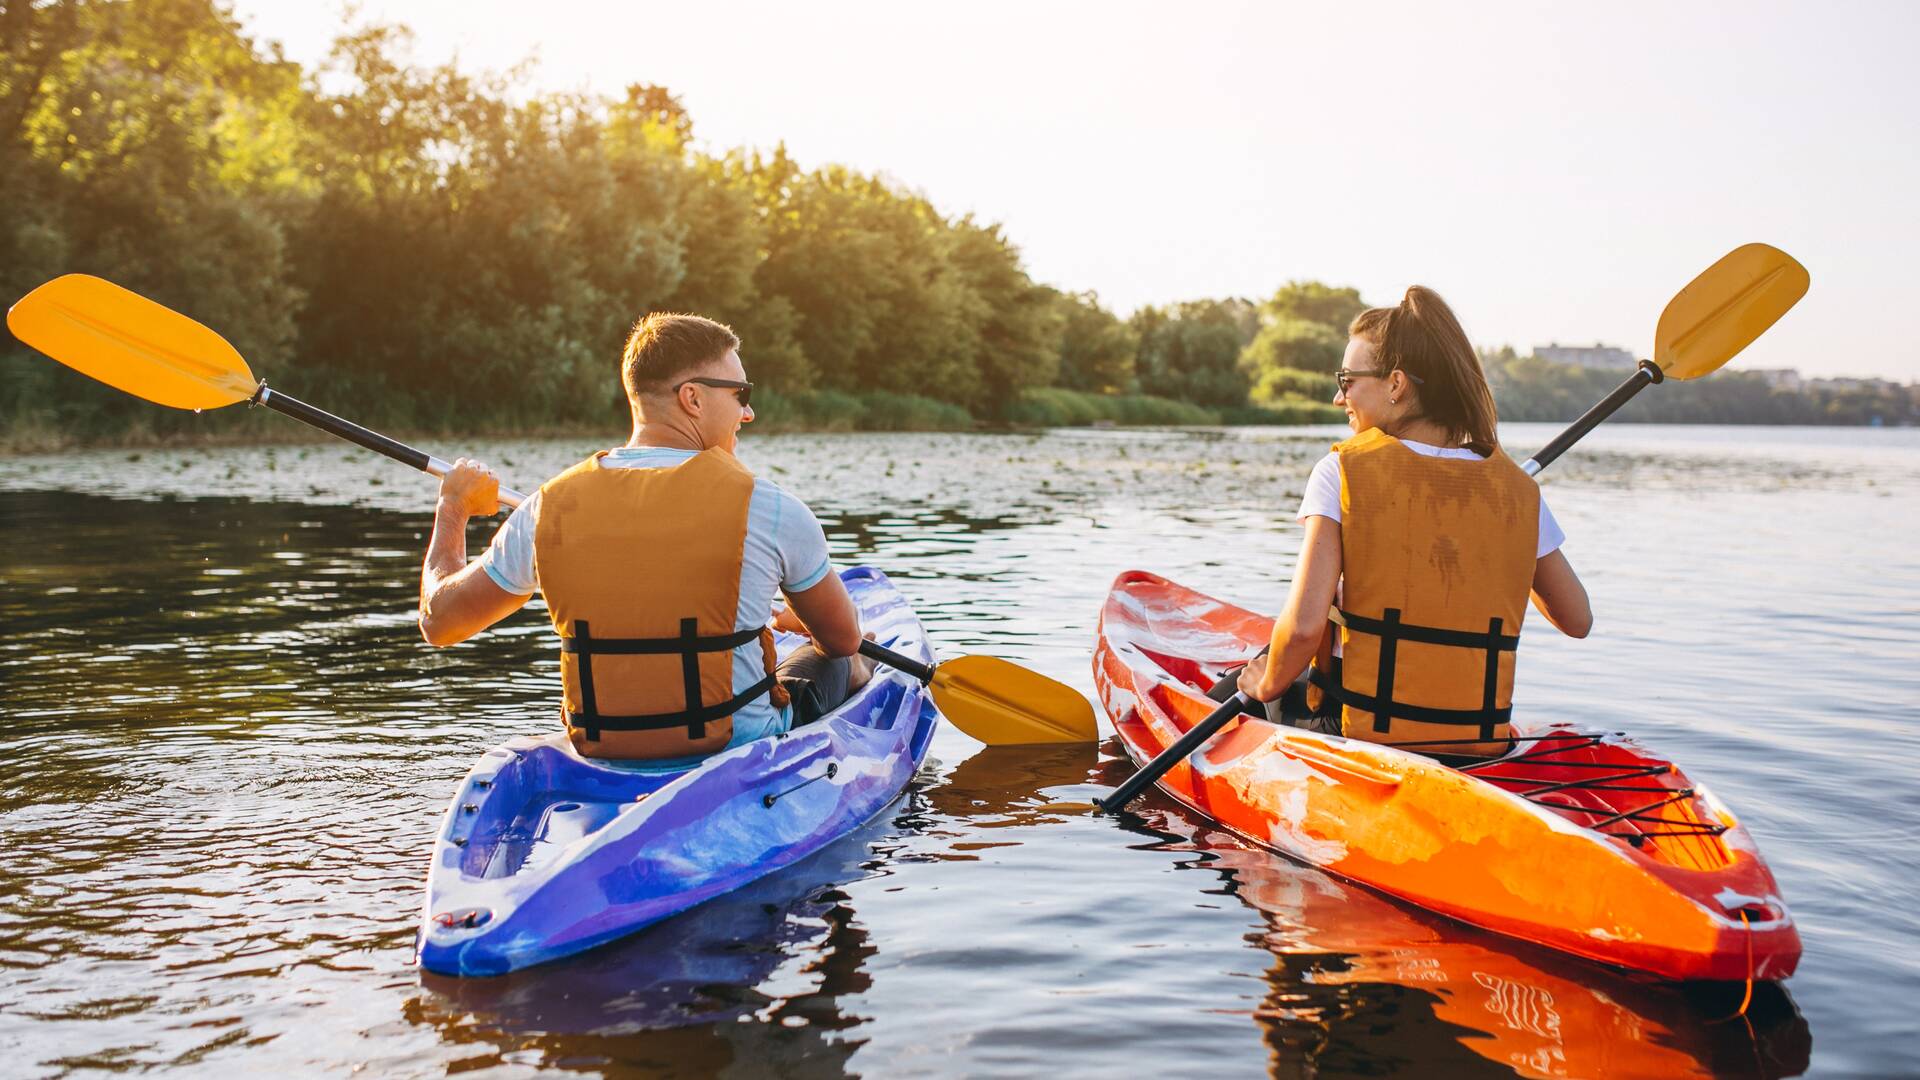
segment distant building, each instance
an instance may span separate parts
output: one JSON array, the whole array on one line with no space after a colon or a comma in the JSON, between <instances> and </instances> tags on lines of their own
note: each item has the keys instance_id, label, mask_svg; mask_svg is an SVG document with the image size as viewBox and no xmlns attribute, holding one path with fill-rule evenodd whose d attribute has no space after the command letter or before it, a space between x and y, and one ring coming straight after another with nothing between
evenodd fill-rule
<instances>
[{"instance_id":1,"label":"distant building","mask_svg":"<svg viewBox=\"0 0 1920 1080\"><path fill-rule=\"evenodd\" d=\"M1590 346L1562 346L1555 343L1544 347L1536 346L1533 352L1534 358L1555 363L1588 368L1616 370L1634 368L1637 362L1633 354L1625 349L1597 344Z\"/></svg>"},{"instance_id":2,"label":"distant building","mask_svg":"<svg viewBox=\"0 0 1920 1080\"><path fill-rule=\"evenodd\" d=\"M1786 368L1776 369L1746 369L1745 374L1759 376L1771 389L1797 392L1803 389L1806 381L1796 369Z\"/></svg>"}]
</instances>

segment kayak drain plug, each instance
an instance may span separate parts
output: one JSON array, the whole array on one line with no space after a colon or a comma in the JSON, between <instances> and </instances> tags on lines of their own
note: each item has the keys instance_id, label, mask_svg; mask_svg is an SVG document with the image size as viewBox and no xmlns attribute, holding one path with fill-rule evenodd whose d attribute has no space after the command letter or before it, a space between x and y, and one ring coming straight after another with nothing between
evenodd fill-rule
<instances>
[{"instance_id":1,"label":"kayak drain plug","mask_svg":"<svg viewBox=\"0 0 1920 1080\"><path fill-rule=\"evenodd\" d=\"M829 763L823 774L800 782L792 787L780 792L768 794L762 797L763 806L770 809L775 805L778 800L822 779L830 779L837 775L837 763Z\"/></svg>"}]
</instances>

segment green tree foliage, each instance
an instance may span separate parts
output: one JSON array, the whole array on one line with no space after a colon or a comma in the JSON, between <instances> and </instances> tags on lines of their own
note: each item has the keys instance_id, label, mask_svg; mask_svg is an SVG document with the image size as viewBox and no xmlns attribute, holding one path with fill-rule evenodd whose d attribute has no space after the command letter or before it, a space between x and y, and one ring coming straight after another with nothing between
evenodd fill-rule
<instances>
[{"instance_id":1,"label":"green tree foliage","mask_svg":"<svg viewBox=\"0 0 1920 1080\"><path fill-rule=\"evenodd\" d=\"M1139 389L1149 395L1204 405L1229 406L1245 403L1249 384L1246 372L1237 364L1240 353L1258 331L1258 314L1253 305L1242 299L1189 301L1166 308L1146 307L1135 313L1129 324L1141 339L1135 366Z\"/></svg>"},{"instance_id":2,"label":"green tree foliage","mask_svg":"<svg viewBox=\"0 0 1920 1080\"><path fill-rule=\"evenodd\" d=\"M1135 360L1141 343L1135 329L1102 306L1094 292L1070 293L1050 290L1052 302L1061 315L1062 325L1057 382L1062 388L1106 394L1128 393L1135 385Z\"/></svg>"},{"instance_id":3,"label":"green tree foliage","mask_svg":"<svg viewBox=\"0 0 1920 1080\"><path fill-rule=\"evenodd\" d=\"M249 355L271 364L290 355L299 293L290 280L288 251L273 204L293 183L294 140L285 123L298 91L298 71L278 58L260 55L227 12L208 0L149 0L140 4L64 1L45 5L8 0L0 10L5 58L0 73L0 288L12 299L59 272L99 273L175 306L190 306ZM11 422L112 424L137 411L131 401L46 366L9 341L0 364L0 416ZM141 425L181 420L139 410Z\"/></svg>"},{"instance_id":4,"label":"green tree foliage","mask_svg":"<svg viewBox=\"0 0 1920 1080\"><path fill-rule=\"evenodd\" d=\"M1340 367L1347 341L1345 332L1328 325L1292 317L1280 317L1262 327L1242 355L1242 362L1259 382L1268 371L1294 371L1329 374Z\"/></svg>"},{"instance_id":5,"label":"green tree foliage","mask_svg":"<svg viewBox=\"0 0 1920 1080\"><path fill-rule=\"evenodd\" d=\"M1343 339L1351 320L1367 307L1355 289L1350 287L1335 288L1317 281L1290 281L1261 306L1261 315L1268 321L1297 320L1329 327L1340 333Z\"/></svg>"},{"instance_id":6,"label":"green tree foliage","mask_svg":"<svg viewBox=\"0 0 1920 1080\"><path fill-rule=\"evenodd\" d=\"M1363 306L1356 290L1296 280L1259 305L1228 298L1143 308L1123 322L1091 295L1038 286L998 226L943 214L923 196L887 179L832 165L806 170L784 150L709 154L693 149L693 118L667 88L638 83L616 97L530 91L520 70L495 75L413 63L403 27L349 27L321 69L307 72L245 36L224 0L0 0L0 289L9 301L62 272L95 272L213 325L279 386L320 403L340 402L368 422L420 428L516 430L587 425L617 431L624 420L616 357L631 324L652 310L698 311L734 325L752 376L766 388L768 423L893 428L995 422L1263 422L1323 419L1348 320ZM9 339L0 342L0 440L13 445L194 431L192 416L156 409L42 360ZM1789 396L1749 377L1719 376L1712 392L1663 391L1641 415L1810 422L1912 422L1910 391L1856 386ZM1489 366L1507 416L1560 419L1597 400L1607 376L1548 369L1509 354Z\"/></svg>"},{"instance_id":7,"label":"green tree foliage","mask_svg":"<svg viewBox=\"0 0 1920 1080\"><path fill-rule=\"evenodd\" d=\"M0 182L0 283L14 297L60 272L94 271L215 325L265 374L315 400L350 400L367 420L417 426L506 428L620 419L617 351L630 325L651 310L696 310L734 324L755 379L799 396L816 389L875 395L863 415L888 426L936 414L905 399L950 403L987 417L1058 374L1064 315L996 226L942 216L924 197L836 165L805 172L782 151L711 156L691 150L692 119L667 89L641 84L612 100L577 94L528 93L519 71L496 75L412 63L405 29L375 24L344 33L323 69L306 73L245 39L219 0L0 0ZM86 435L162 414L75 378L8 343L3 422Z\"/></svg>"},{"instance_id":8,"label":"green tree foliage","mask_svg":"<svg viewBox=\"0 0 1920 1080\"><path fill-rule=\"evenodd\" d=\"M1904 386L1883 380L1819 380L1798 389L1777 387L1761 374L1733 368L1690 381L1669 380L1654 391L1643 391L1617 413L1614 419L1627 422L1741 424L1920 424L1920 384ZM1530 356L1521 356L1508 346L1480 354L1502 420L1570 422L1610 392L1629 374L1628 370L1601 370L1554 363Z\"/></svg>"},{"instance_id":9,"label":"green tree foliage","mask_svg":"<svg viewBox=\"0 0 1920 1080\"><path fill-rule=\"evenodd\" d=\"M1326 377L1339 368L1348 338L1347 328L1354 316L1367 307L1352 287L1335 288L1317 281L1293 281L1282 287L1258 309L1263 325L1238 359L1251 380L1251 400L1266 407L1299 402L1327 402L1332 396L1332 381Z\"/></svg>"}]
</instances>

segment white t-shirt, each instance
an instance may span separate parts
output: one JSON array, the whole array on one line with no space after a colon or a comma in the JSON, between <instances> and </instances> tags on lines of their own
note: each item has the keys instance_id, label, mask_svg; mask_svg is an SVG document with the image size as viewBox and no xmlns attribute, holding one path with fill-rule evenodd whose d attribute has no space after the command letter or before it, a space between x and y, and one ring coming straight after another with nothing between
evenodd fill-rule
<instances>
[{"instance_id":1,"label":"white t-shirt","mask_svg":"<svg viewBox=\"0 0 1920 1080\"><path fill-rule=\"evenodd\" d=\"M816 517L802 501L768 479L756 476L748 511L735 630L766 626L777 592L801 592L819 583L831 570L826 537ZM539 590L534 563L534 540L540 495L537 491L507 518L480 559L484 571L500 588L517 595L529 595ZM788 729L791 709L775 709L764 695L734 713L731 746ZM604 468L660 468L682 464L697 455L695 451L655 447L624 447L611 450L599 460ZM742 692L765 676L762 646L757 639L734 650L733 681L735 694ZM681 762L648 763L652 767L670 768Z\"/></svg>"},{"instance_id":2,"label":"white t-shirt","mask_svg":"<svg viewBox=\"0 0 1920 1080\"><path fill-rule=\"evenodd\" d=\"M1296 520L1303 521L1310 516L1325 516L1338 523L1342 519L1340 499L1342 472L1338 452L1330 452L1314 466L1309 477ZM1539 504L1539 522L1536 558L1543 557L1565 544L1565 535L1542 497ZM1473 460L1483 460L1483 456L1467 448L1446 448L1401 439L1402 446L1427 457Z\"/></svg>"}]
</instances>

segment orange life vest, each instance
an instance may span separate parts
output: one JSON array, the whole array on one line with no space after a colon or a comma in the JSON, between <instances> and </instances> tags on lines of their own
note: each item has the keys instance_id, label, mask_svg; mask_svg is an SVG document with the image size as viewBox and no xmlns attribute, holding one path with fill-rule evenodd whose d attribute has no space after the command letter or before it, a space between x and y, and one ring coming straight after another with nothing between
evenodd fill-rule
<instances>
[{"instance_id":1,"label":"orange life vest","mask_svg":"<svg viewBox=\"0 0 1920 1080\"><path fill-rule=\"evenodd\" d=\"M787 704L787 695L774 679L776 656L771 631L764 627L735 630L753 475L728 452L712 448L679 465L661 468L602 468L598 453L542 486L534 539L535 570L562 647L563 714L569 738L583 756L631 759L672 758L719 751L732 739L734 712L766 693L777 708ZM759 638L766 676L736 695L733 686L733 651Z\"/></svg>"},{"instance_id":2,"label":"orange life vest","mask_svg":"<svg viewBox=\"0 0 1920 1080\"><path fill-rule=\"evenodd\" d=\"M1423 456L1375 428L1335 445L1341 459L1342 603L1329 616L1338 627L1343 655L1333 660L1330 671L1310 670L1310 681L1342 705L1343 732L1347 737L1400 745L1422 753L1490 756L1507 750L1516 652L1536 563L1540 495L1535 481L1499 451L1483 461Z\"/></svg>"}]
</instances>

